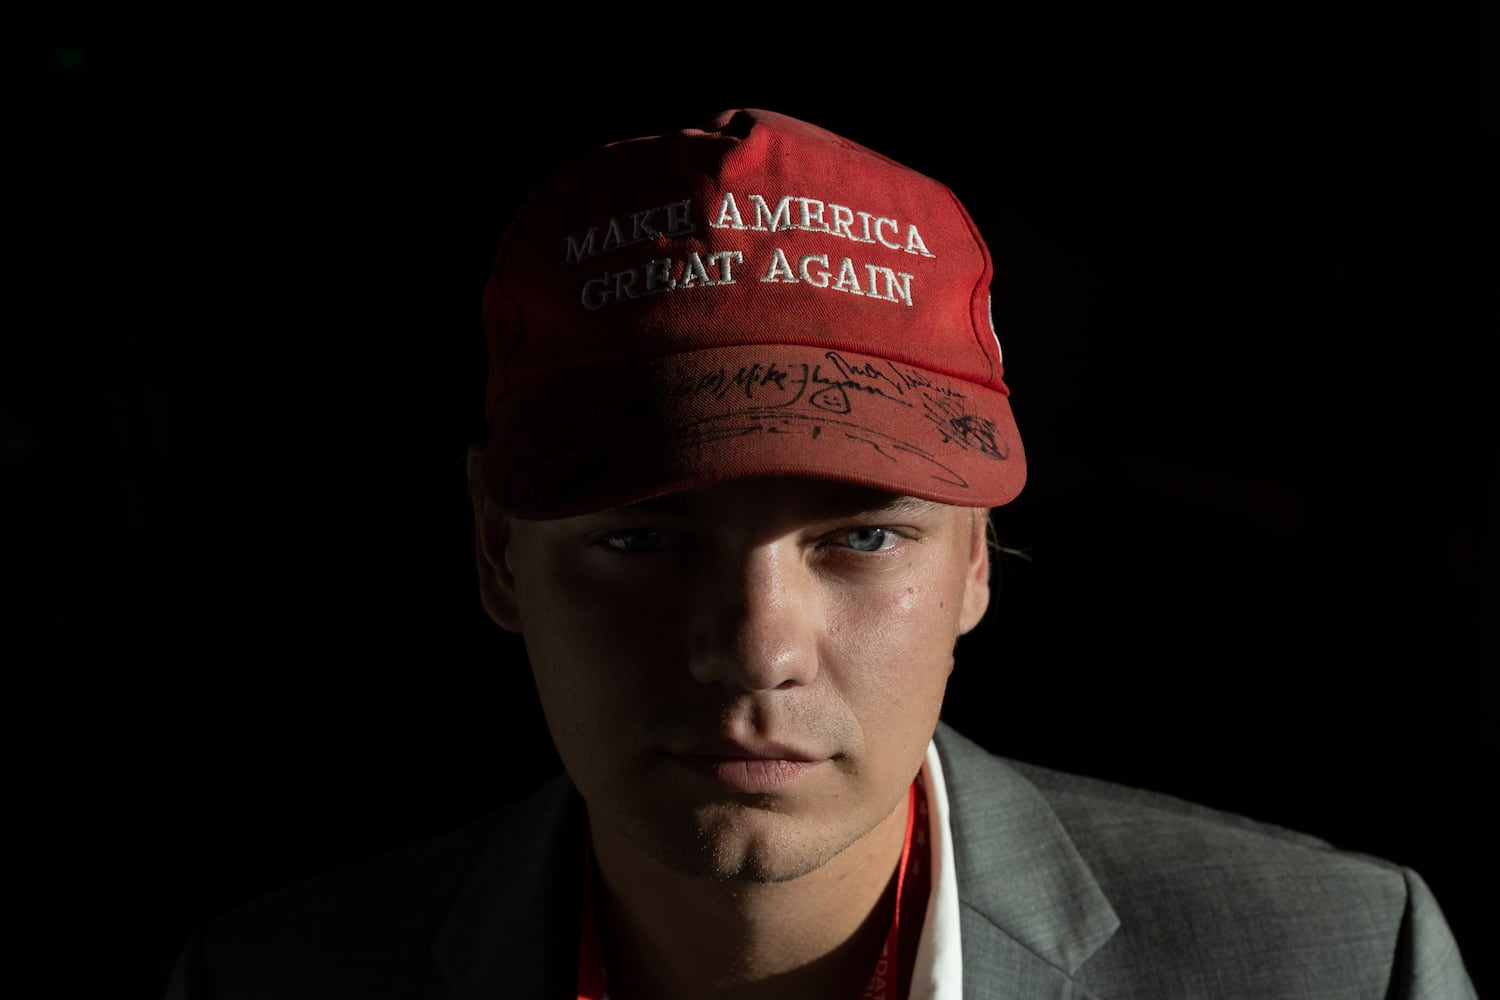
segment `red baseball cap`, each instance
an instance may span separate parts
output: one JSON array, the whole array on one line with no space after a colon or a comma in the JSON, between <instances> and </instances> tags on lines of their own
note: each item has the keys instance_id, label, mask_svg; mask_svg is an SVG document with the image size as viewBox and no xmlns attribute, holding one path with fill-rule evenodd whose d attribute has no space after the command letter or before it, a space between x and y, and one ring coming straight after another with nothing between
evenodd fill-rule
<instances>
[{"instance_id":1,"label":"red baseball cap","mask_svg":"<svg viewBox=\"0 0 1500 1000\"><path fill-rule=\"evenodd\" d=\"M503 234L484 295L483 319L489 350L485 484L494 502L517 517L548 518L591 512L732 478L786 475L837 479L955 505L989 507L1013 500L1025 482L1025 456L1012 413L989 305L992 259L973 221L948 186L821 128L773 111L738 109L721 112L703 127L612 143L555 172L532 193Z\"/></svg>"}]
</instances>

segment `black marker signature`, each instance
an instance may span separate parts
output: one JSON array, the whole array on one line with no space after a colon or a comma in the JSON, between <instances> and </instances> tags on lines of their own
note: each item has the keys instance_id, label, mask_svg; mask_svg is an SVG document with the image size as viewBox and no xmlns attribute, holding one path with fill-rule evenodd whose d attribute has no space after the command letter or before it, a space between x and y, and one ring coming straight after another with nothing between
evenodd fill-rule
<instances>
[{"instance_id":1,"label":"black marker signature","mask_svg":"<svg viewBox=\"0 0 1500 1000\"><path fill-rule=\"evenodd\" d=\"M893 383L859 377L854 369L843 366L837 359L832 376L825 372L822 364L784 363L778 360L759 361L733 369L723 368L710 369L697 375L669 377L663 385L661 372L654 372L642 381L643 395L636 398L634 405L647 408L664 399L681 400L706 395L719 402L730 396L752 401L761 407L791 407L806 399L807 405L822 411L846 415L853 412L855 399L862 395L876 397L910 408L914 404L901 398L898 386L894 394L886 389Z\"/></svg>"},{"instance_id":2,"label":"black marker signature","mask_svg":"<svg viewBox=\"0 0 1500 1000\"><path fill-rule=\"evenodd\" d=\"M898 367L896 363L886 360L867 359L862 362L856 362L833 350L824 355L845 377L862 379L871 383L881 383L893 390L896 395L905 396L909 390L924 390L950 397L966 398L964 393L949 384L939 384L934 378L915 369Z\"/></svg>"},{"instance_id":3,"label":"black marker signature","mask_svg":"<svg viewBox=\"0 0 1500 1000\"><path fill-rule=\"evenodd\" d=\"M681 375L657 369L639 377L639 387L642 391L635 402L649 408L663 400L683 400L707 395L718 402L729 396L757 401L760 406L787 406L795 404L805 393L807 382L806 365L796 364L784 368L778 361L765 361L733 368L711 368L694 375Z\"/></svg>"},{"instance_id":4,"label":"black marker signature","mask_svg":"<svg viewBox=\"0 0 1500 1000\"><path fill-rule=\"evenodd\" d=\"M944 443L952 443L967 450L976 450L989 457L1003 461L1009 458L1010 444L997 431L995 423L988 418L966 412L957 398L924 395L924 417L936 427Z\"/></svg>"},{"instance_id":5,"label":"black marker signature","mask_svg":"<svg viewBox=\"0 0 1500 1000\"><path fill-rule=\"evenodd\" d=\"M913 443L848 420L811 413L790 413L773 409L751 408L717 415L686 423L676 429L675 435L680 443L689 446L702 446L725 440L761 434L801 435L814 438L833 433L841 434L847 439L864 443L893 464L902 464L913 460L927 466L929 475L935 480L960 489L969 489L969 481L957 471L946 465L930 452Z\"/></svg>"}]
</instances>

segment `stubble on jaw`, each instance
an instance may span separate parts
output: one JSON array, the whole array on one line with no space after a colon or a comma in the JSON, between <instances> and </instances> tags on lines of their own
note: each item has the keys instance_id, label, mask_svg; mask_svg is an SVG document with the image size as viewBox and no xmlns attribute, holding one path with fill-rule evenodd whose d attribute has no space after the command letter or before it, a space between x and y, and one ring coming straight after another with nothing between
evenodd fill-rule
<instances>
[{"instance_id":1,"label":"stubble on jaw","mask_svg":"<svg viewBox=\"0 0 1500 1000\"><path fill-rule=\"evenodd\" d=\"M728 884L769 885L793 881L823 868L888 820L905 800L902 796L869 824L843 829L828 824L818 829L803 829L805 825L820 821L810 818L796 819L783 809L772 808L767 797L761 802L725 802L698 806L679 828L671 828L635 817L620 820L591 813L591 822L610 822L619 834L654 863L683 878Z\"/></svg>"}]
</instances>

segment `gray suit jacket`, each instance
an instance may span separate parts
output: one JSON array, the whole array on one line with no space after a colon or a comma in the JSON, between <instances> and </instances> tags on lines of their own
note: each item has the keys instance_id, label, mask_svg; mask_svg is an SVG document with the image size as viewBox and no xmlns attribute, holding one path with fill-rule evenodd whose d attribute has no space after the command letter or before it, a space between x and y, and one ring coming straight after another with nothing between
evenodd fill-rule
<instances>
[{"instance_id":1,"label":"gray suit jacket","mask_svg":"<svg viewBox=\"0 0 1500 1000\"><path fill-rule=\"evenodd\" d=\"M999 759L942 725L936 737L949 792L960 899L965 992L967 998L1110 1000L1219 1000L1473 998L1474 990L1438 904L1415 872L1374 858L1338 851L1316 839L1155 794ZM440 840L371 860L261 899L218 920L185 950L168 991L169 1000L240 998L464 998L572 998L575 984L584 819L581 802L571 784L560 778L529 799Z\"/></svg>"}]
</instances>

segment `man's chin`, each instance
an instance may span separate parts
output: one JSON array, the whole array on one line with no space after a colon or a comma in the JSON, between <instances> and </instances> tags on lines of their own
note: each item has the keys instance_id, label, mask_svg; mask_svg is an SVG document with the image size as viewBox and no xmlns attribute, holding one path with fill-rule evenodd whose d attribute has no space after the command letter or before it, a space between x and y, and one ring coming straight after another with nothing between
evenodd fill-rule
<instances>
[{"instance_id":1,"label":"man's chin","mask_svg":"<svg viewBox=\"0 0 1500 1000\"><path fill-rule=\"evenodd\" d=\"M652 861L685 878L745 884L771 884L793 881L825 866L859 837L854 833L830 836L830 831L815 833L785 815L777 816L762 813L750 816L715 817L711 822L700 822L686 831L640 830L631 839Z\"/></svg>"},{"instance_id":2,"label":"man's chin","mask_svg":"<svg viewBox=\"0 0 1500 1000\"><path fill-rule=\"evenodd\" d=\"M647 849L651 857L659 864L686 878L717 882L748 884L773 884L793 881L821 868L838 853L828 852L808 856L804 853L793 854L783 850L775 850L756 845L723 844L715 845L701 845L685 850L658 844Z\"/></svg>"}]
</instances>

